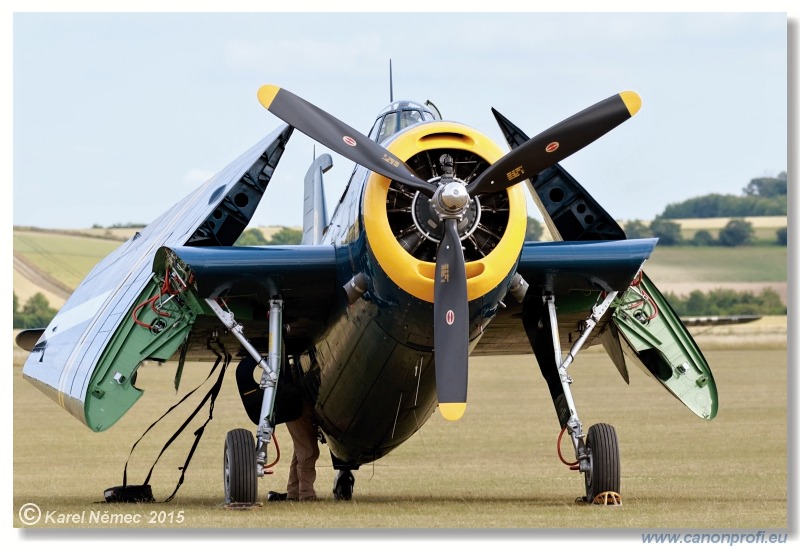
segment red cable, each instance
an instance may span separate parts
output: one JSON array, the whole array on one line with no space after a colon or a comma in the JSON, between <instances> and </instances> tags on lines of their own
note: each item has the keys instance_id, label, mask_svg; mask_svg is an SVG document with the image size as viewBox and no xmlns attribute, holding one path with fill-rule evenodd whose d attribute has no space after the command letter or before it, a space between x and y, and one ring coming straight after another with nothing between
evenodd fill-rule
<instances>
[{"instance_id":1,"label":"red cable","mask_svg":"<svg viewBox=\"0 0 800 550\"><path fill-rule=\"evenodd\" d=\"M275 461L268 465L263 468L267 469L270 468L274 466L279 462L280 458L280 450L277 438L275 433L274 432L272 437L274 441L276 450L276 456Z\"/></svg>"},{"instance_id":2,"label":"red cable","mask_svg":"<svg viewBox=\"0 0 800 550\"><path fill-rule=\"evenodd\" d=\"M566 465L572 467L578 465L580 461L576 461L571 463L566 461L563 456L561 450L561 442L563 435L566 430L566 425L561 430L558 437L557 446L558 455L560 460Z\"/></svg>"},{"instance_id":3,"label":"red cable","mask_svg":"<svg viewBox=\"0 0 800 550\"><path fill-rule=\"evenodd\" d=\"M137 318L137 312L146 305L151 302L157 298L157 296L153 297L143 302L136 306L132 312L132 318L135 323L147 329L151 329L152 325L144 323Z\"/></svg>"}]
</instances>

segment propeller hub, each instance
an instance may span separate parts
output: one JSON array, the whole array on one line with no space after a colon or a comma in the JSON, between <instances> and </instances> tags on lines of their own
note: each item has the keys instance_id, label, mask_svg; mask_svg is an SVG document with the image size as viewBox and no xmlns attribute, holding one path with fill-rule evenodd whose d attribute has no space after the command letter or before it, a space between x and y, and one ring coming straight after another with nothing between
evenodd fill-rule
<instances>
[{"instance_id":1,"label":"propeller hub","mask_svg":"<svg viewBox=\"0 0 800 550\"><path fill-rule=\"evenodd\" d=\"M466 189L465 183L458 179L454 179L438 187L432 200L432 205L436 213L440 219L455 218L461 220L469 207L470 201L470 197Z\"/></svg>"}]
</instances>

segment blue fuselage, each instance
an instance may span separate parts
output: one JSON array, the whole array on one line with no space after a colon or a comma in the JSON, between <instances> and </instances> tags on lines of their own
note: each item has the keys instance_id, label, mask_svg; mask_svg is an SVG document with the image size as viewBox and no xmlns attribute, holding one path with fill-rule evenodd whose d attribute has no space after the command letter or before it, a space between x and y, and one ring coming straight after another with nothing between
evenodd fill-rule
<instances>
[{"instance_id":1,"label":"blue fuselage","mask_svg":"<svg viewBox=\"0 0 800 550\"><path fill-rule=\"evenodd\" d=\"M338 262L337 283L343 287L355 274L365 274L369 285L363 296L350 304L337 309L324 332L300 358L305 388L315 403L316 416L334 454L343 461L361 464L380 458L409 438L427 421L437 406L435 387L433 344L433 304L415 297L398 286L382 269L364 228L363 203L365 186L371 173L359 166L354 172L324 236L324 242L336 246ZM494 315L513 272L495 290L469 303L471 344L476 344L483 325Z\"/></svg>"}]
</instances>

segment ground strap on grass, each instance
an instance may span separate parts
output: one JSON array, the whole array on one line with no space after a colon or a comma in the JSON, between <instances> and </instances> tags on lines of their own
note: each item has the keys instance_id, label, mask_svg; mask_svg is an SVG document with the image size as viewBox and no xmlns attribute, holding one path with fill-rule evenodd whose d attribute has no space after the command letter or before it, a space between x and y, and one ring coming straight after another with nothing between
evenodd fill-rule
<instances>
[{"instance_id":1,"label":"ground strap on grass","mask_svg":"<svg viewBox=\"0 0 800 550\"><path fill-rule=\"evenodd\" d=\"M230 363L232 356L226 352L220 343L216 342L220 347L220 353L211 346L213 342L209 340L206 347L215 354L217 358L208 375L204 381L188 393L147 428L140 438L133 445L123 472L123 485L107 489L104 494L106 502L155 502L149 482L155 467L161 457L166 450L180 435L205 404L209 401L209 414L204 424L194 432L195 440L186 458L184 465L180 467L181 475L173 492L163 503L171 502L184 481L186 471L207 425L212 420L215 401L221 389L225 373ZM151 467L145 480L142 485L127 485L127 470L128 464L136 447L152 428L184 402L209 380L221 363L222 366L216 381L194 410L165 444Z\"/></svg>"}]
</instances>

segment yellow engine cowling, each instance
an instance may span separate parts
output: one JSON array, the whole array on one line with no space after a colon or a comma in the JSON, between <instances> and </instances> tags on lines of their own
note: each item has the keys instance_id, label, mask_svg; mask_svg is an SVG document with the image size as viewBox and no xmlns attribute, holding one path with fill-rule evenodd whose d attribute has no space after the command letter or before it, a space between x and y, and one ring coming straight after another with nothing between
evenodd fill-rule
<instances>
[{"instance_id":1,"label":"yellow engine cowling","mask_svg":"<svg viewBox=\"0 0 800 550\"><path fill-rule=\"evenodd\" d=\"M427 197L410 190L376 173L372 173L366 185L364 201L364 225L371 248L381 267L394 283L414 297L433 303L434 285L436 234L427 226L435 221L425 219ZM527 222L526 196L523 186L518 184L504 191L472 197L471 212L465 216L462 241L465 250L468 297L470 301L483 296L495 288L506 278L517 261L524 242ZM467 126L450 122L433 122L414 126L396 135L391 142L382 144L391 152L411 166L424 179L436 177L435 165L437 156L445 153L454 157L457 177L468 182L504 155L495 143L479 132ZM407 211L408 220L401 215Z\"/></svg>"}]
</instances>

